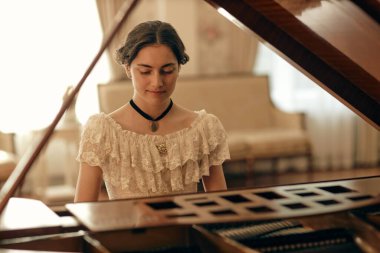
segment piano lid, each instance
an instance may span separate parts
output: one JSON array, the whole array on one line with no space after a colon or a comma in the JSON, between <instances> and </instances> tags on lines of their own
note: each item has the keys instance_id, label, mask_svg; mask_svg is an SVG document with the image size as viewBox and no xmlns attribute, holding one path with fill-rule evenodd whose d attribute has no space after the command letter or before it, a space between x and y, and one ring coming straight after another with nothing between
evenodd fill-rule
<instances>
[{"instance_id":1,"label":"piano lid","mask_svg":"<svg viewBox=\"0 0 380 253\"><path fill-rule=\"evenodd\" d=\"M258 0L205 0L218 9L220 13L243 29L247 29L255 33L261 41L270 47L291 64L379 130L380 126L380 30L379 22L380 4L378 0L353 1L345 0Z\"/></svg>"}]
</instances>

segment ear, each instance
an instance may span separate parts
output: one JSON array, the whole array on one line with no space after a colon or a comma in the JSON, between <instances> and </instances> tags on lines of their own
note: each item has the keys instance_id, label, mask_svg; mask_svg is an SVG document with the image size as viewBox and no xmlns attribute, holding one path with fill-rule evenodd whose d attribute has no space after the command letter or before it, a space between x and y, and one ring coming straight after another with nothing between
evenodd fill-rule
<instances>
[{"instance_id":1,"label":"ear","mask_svg":"<svg viewBox=\"0 0 380 253\"><path fill-rule=\"evenodd\" d=\"M131 75L130 66L128 65L124 65L124 67L126 74L129 79L131 79L132 76Z\"/></svg>"}]
</instances>

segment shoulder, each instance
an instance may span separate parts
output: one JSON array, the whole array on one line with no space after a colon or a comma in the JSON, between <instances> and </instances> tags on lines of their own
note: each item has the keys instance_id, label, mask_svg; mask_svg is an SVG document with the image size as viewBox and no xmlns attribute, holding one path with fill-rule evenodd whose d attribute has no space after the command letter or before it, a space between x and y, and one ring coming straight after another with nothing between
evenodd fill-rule
<instances>
[{"instance_id":1,"label":"shoulder","mask_svg":"<svg viewBox=\"0 0 380 253\"><path fill-rule=\"evenodd\" d=\"M100 113L94 114L90 116L89 117L83 128L84 133L85 132L101 132L108 131L108 133L110 129L114 129L118 127L117 126L113 119L107 114L106 114L102 112Z\"/></svg>"},{"instance_id":2,"label":"shoulder","mask_svg":"<svg viewBox=\"0 0 380 253\"><path fill-rule=\"evenodd\" d=\"M109 117L113 119L118 122L122 122L125 121L126 116L128 118L132 117L131 116L131 110L130 106L127 105L129 104L124 104L124 105L115 110L108 114L106 115Z\"/></svg>"},{"instance_id":3,"label":"shoulder","mask_svg":"<svg viewBox=\"0 0 380 253\"><path fill-rule=\"evenodd\" d=\"M194 111L192 111L178 105L176 105L175 110L176 112L174 117L176 122L176 124L181 124L179 125L187 126L194 122L198 116L198 113Z\"/></svg>"},{"instance_id":4,"label":"shoulder","mask_svg":"<svg viewBox=\"0 0 380 253\"><path fill-rule=\"evenodd\" d=\"M226 132L223 126L223 125L217 116L211 113L209 113L205 110L204 109L195 112L197 116L193 123L192 124L192 129L199 133L204 134L208 136L213 136L217 135L222 136L226 136Z\"/></svg>"},{"instance_id":5,"label":"shoulder","mask_svg":"<svg viewBox=\"0 0 380 253\"><path fill-rule=\"evenodd\" d=\"M223 128L222 122L221 122L217 116L211 113L209 113L205 110L204 109L197 112L201 118L206 124Z\"/></svg>"},{"instance_id":6,"label":"shoulder","mask_svg":"<svg viewBox=\"0 0 380 253\"><path fill-rule=\"evenodd\" d=\"M215 126L223 129L223 126L221 122L217 116L211 113L209 113L204 109L203 109L196 111L192 111L188 109L184 108L180 106L177 106L177 118L177 123L181 121L183 125L192 126L196 125L211 126Z\"/></svg>"},{"instance_id":7,"label":"shoulder","mask_svg":"<svg viewBox=\"0 0 380 253\"><path fill-rule=\"evenodd\" d=\"M93 114L88 117L85 127L94 126L98 125L100 122L104 122L105 120L105 114L103 113L95 113L97 114Z\"/></svg>"}]
</instances>

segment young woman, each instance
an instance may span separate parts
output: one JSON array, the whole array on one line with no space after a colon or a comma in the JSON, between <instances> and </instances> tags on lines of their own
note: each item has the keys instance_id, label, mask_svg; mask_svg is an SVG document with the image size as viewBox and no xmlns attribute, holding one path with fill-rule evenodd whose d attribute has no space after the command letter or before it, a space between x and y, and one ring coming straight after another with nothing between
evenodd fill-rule
<instances>
[{"instance_id":1,"label":"young woman","mask_svg":"<svg viewBox=\"0 0 380 253\"><path fill-rule=\"evenodd\" d=\"M208 114L205 110L193 111L183 108L170 99L175 87L181 65L185 64L189 59L182 42L175 30L170 24L159 21L149 21L137 25L128 35L125 43L117 52L117 61L124 66L127 75L132 81L134 88L133 98L120 108L109 114L99 113L90 117L84 127L81 139L78 157L80 168L76 191L75 202L92 201L98 200L101 184L104 179L109 198L113 199L145 197L185 193L193 193L197 191L197 183L202 179L205 191L218 191L227 189L222 167L222 163L229 158L229 152L226 140L226 134L220 121L213 114Z\"/></svg>"}]
</instances>

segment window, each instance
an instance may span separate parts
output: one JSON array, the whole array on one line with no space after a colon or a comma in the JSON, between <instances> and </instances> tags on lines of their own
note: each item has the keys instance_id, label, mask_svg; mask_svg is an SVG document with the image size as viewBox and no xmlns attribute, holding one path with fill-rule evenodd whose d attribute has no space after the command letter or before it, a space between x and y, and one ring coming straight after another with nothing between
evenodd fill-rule
<instances>
[{"instance_id":1,"label":"window","mask_svg":"<svg viewBox=\"0 0 380 253\"><path fill-rule=\"evenodd\" d=\"M46 127L53 119L59 110L63 96L68 86L76 85L93 59L100 46L102 38L102 32L96 6L96 1L90 0L81 1L71 0L33 0L7 0L0 2L0 31L1 35L0 54L0 130L14 132L26 131ZM87 119L88 115L98 110L96 87L98 83L107 81L110 75L106 59L104 55L88 78L79 95L77 103L77 116L82 123Z\"/></svg>"}]
</instances>

